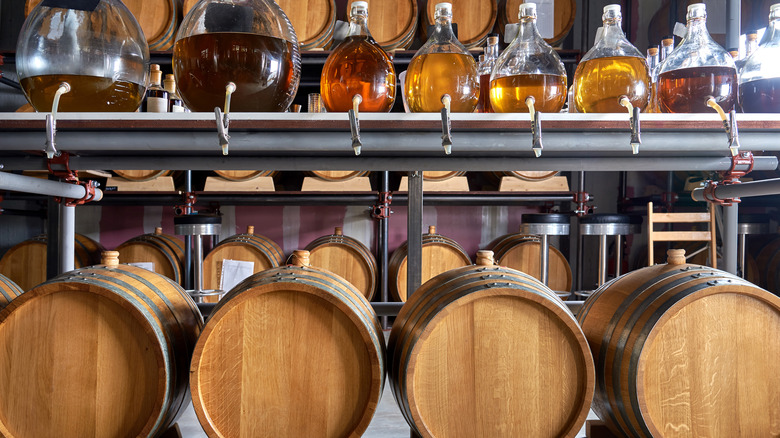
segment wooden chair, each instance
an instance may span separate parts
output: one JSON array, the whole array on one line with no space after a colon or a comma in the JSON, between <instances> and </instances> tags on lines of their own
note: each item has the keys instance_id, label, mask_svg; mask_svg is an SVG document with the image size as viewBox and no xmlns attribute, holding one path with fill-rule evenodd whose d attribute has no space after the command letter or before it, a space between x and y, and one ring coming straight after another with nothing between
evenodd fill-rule
<instances>
[{"instance_id":1,"label":"wooden chair","mask_svg":"<svg viewBox=\"0 0 780 438\"><path fill-rule=\"evenodd\" d=\"M709 241L709 258L711 267L717 268L716 237L716 230L714 204L710 203L708 212L666 213L653 213L653 202L648 202L648 266L654 265L654 242L703 241ZM657 223L709 223L709 229L706 231L655 231L653 226Z\"/></svg>"}]
</instances>

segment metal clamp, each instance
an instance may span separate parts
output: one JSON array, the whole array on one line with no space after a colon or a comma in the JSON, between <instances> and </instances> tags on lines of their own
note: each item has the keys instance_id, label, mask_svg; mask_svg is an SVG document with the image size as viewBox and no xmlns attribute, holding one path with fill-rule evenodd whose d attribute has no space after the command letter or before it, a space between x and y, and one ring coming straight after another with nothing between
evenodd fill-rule
<instances>
[{"instance_id":1,"label":"metal clamp","mask_svg":"<svg viewBox=\"0 0 780 438\"><path fill-rule=\"evenodd\" d=\"M530 96L526 98L525 102L529 110L531 122L532 140L532 149L537 158L541 156L543 147L542 140L542 136L540 118L540 113L536 111L534 106L535 100L533 96Z\"/></svg>"},{"instance_id":2,"label":"metal clamp","mask_svg":"<svg viewBox=\"0 0 780 438\"><path fill-rule=\"evenodd\" d=\"M589 193L584 191L574 192L572 202L577 203L577 208L574 213L581 217L586 215L595 208L587 205L587 203L590 199Z\"/></svg>"},{"instance_id":3,"label":"metal clamp","mask_svg":"<svg viewBox=\"0 0 780 438\"><path fill-rule=\"evenodd\" d=\"M709 180L706 181L702 191L702 196L705 201L724 206L730 206L741 201L740 197L728 198L719 198L715 193L716 188L720 185L731 185L741 183L740 179L752 171L754 166L754 158L752 152L746 151L732 157L732 163L730 169L723 172L719 172L722 181L720 182ZM743 171L736 170L736 166L747 166L747 169Z\"/></svg>"},{"instance_id":4,"label":"metal clamp","mask_svg":"<svg viewBox=\"0 0 780 438\"><path fill-rule=\"evenodd\" d=\"M48 159L51 159L58 154L55 141L56 133L56 116L60 99L62 95L71 91L71 86L66 82L60 83L60 85L54 95L51 113L46 115L46 129L47 133L44 151Z\"/></svg>"},{"instance_id":5,"label":"metal clamp","mask_svg":"<svg viewBox=\"0 0 780 438\"><path fill-rule=\"evenodd\" d=\"M392 199L392 192L388 191L389 192L379 192L379 197L378 204L373 206L371 214L372 218L377 219L384 219L389 218L391 213L390 206Z\"/></svg>"},{"instance_id":6,"label":"metal clamp","mask_svg":"<svg viewBox=\"0 0 780 438\"><path fill-rule=\"evenodd\" d=\"M620 105L625 107L628 111L630 119L631 136L630 145L632 149L632 153L635 155L639 153L639 146L641 145L640 130L640 121L639 116L640 112L640 108L633 106L629 99L625 96L621 96L619 101Z\"/></svg>"},{"instance_id":7,"label":"metal clamp","mask_svg":"<svg viewBox=\"0 0 780 438\"><path fill-rule=\"evenodd\" d=\"M716 110L722 119L723 127L727 134L729 141L728 145L732 156L737 156L740 147L738 135L738 130L736 118L736 111L732 109L727 116L721 106L717 103L713 97L709 97L706 102L706 105Z\"/></svg>"},{"instance_id":8,"label":"metal clamp","mask_svg":"<svg viewBox=\"0 0 780 438\"><path fill-rule=\"evenodd\" d=\"M360 130L358 116L358 112L359 104L362 103L362 97L360 94L356 94L352 100L353 104L353 108L348 111L349 116L352 139L352 147L356 155L360 155L362 148L362 143L360 137Z\"/></svg>"},{"instance_id":9,"label":"metal clamp","mask_svg":"<svg viewBox=\"0 0 780 438\"><path fill-rule=\"evenodd\" d=\"M223 155L228 155L230 137L228 133L229 127L229 115L231 96L236 90L236 86L233 82L229 82L226 87L226 94L224 108L224 115L219 107L215 107L215 112L218 136Z\"/></svg>"},{"instance_id":10,"label":"metal clamp","mask_svg":"<svg viewBox=\"0 0 780 438\"><path fill-rule=\"evenodd\" d=\"M445 150L445 154L450 155L452 147L451 124L450 116L451 108L451 97L447 94L443 95L441 101L444 107L441 109L442 123L442 145Z\"/></svg>"},{"instance_id":11,"label":"metal clamp","mask_svg":"<svg viewBox=\"0 0 780 438\"><path fill-rule=\"evenodd\" d=\"M176 205L174 208L174 214L178 216L192 214L193 208L197 201L197 197L195 192L183 192L182 197L183 205Z\"/></svg>"},{"instance_id":12,"label":"metal clamp","mask_svg":"<svg viewBox=\"0 0 780 438\"><path fill-rule=\"evenodd\" d=\"M91 179L87 181L77 181L72 183L83 186L85 190L85 194L82 198L78 199L66 198L55 197L53 201L60 203L67 207L73 207L84 204L96 199L96 193L97 183Z\"/></svg>"},{"instance_id":13,"label":"metal clamp","mask_svg":"<svg viewBox=\"0 0 780 438\"><path fill-rule=\"evenodd\" d=\"M70 182L78 182L77 172L69 168L69 162L70 154L64 151L59 153L54 157L49 158L47 161L47 167L50 174L60 179Z\"/></svg>"}]
</instances>

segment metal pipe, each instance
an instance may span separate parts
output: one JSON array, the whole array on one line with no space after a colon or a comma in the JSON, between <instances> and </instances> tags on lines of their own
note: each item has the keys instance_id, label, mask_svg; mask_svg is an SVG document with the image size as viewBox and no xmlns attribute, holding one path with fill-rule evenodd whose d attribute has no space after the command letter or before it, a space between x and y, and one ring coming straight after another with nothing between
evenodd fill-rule
<instances>
[{"instance_id":1,"label":"metal pipe","mask_svg":"<svg viewBox=\"0 0 780 438\"><path fill-rule=\"evenodd\" d=\"M0 172L0 190L5 190L42 195L74 199L80 199L86 196L86 189L82 186L74 184L48 180L5 172ZM103 192L99 189L95 189L95 195L94 200L99 201L103 196Z\"/></svg>"},{"instance_id":2,"label":"metal pipe","mask_svg":"<svg viewBox=\"0 0 780 438\"><path fill-rule=\"evenodd\" d=\"M621 275L622 267L623 250L622 239L622 235L618 234L616 237L616 241L615 264L615 277L619 277Z\"/></svg>"},{"instance_id":3,"label":"metal pipe","mask_svg":"<svg viewBox=\"0 0 780 438\"><path fill-rule=\"evenodd\" d=\"M598 275L598 281L597 286L600 286L606 282L607 272L607 235L601 234L599 237L599 244Z\"/></svg>"},{"instance_id":4,"label":"metal pipe","mask_svg":"<svg viewBox=\"0 0 780 438\"><path fill-rule=\"evenodd\" d=\"M59 263L59 274L75 269L75 206L67 206L61 203L59 207L60 217L60 224L58 236L60 242Z\"/></svg>"},{"instance_id":5,"label":"metal pipe","mask_svg":"<svg viewBox=\"0 0 780 438\"><path fill-rule=\"evenodd\" d=\"M193 287L194 282L193 277L193 259L192 252L194 236L190 235L186 235L184 238L185 249L184 247L184 288L187 290L197 289ZM192 192L192 171L187 169L184 173L185 177L185 192L190 193ZM191 214L191 208L188 207L185 212L187 214ZM174 203L180 201L179 197Z\"/></svg>"},{"instance_id":6,"label":"metal pipe","mask_svg":"<svg viewBox=\"0 0 780 438\"><path fill-rule=\"evenodd\" d=\"M203 279L202 264L203 254L202 235L189 236L193 238L193 252L192 256L196 262L193 263L194 277L194 292L199 293L203 291ZM202 296L197 298L202 300Z\"/></svg>"},{"instance_id":7,"label":"metal pipe","mask_svg":"<svg viewBox=\"0 0 780 438\"><path fill-rule=\"evenodd\" d=\"M549 281L549 243L547 234L539 234L540 240L540 280L544 285L548 285Z\"/></svg>"},{"instance_id":8,"label":"metal pipe","mask_svg":"<svg viewBox=\"0 0 780 438\"><path fill-rule=\"evenodd\" d=\"M578 226L573 226L571 229L571 233L570 242L575 242L576 246L575 250L576 258L575 264L576 270L576 290L582 290L583 280L583 261L584 253L582 237ZM578 179L577 192L584 192L585 184L585 171L578 172ZM576 209L580 210L579 204Z\"/></svg>"},{"instance_id":9,"label":"metal pipe","mask_svg":"<svg viewBox=\"0 0 780 438\"><path fill-rule=\"evenodd\" d=\"M421 272L422 266L422 242L423 220L423 179L421 171L410 171L408 174L408 180L409 200L408 205L407 228L408 255L407 256L407 296L409 296L417 290L421 284L422 277Z\"/></svg>"},{"instance_id":10,"label":"metal pipe","mask_svg":"<svg viewBox=\"0 0 780 438\"><path fill-rule=\"evenodd\" d=\"M60 218L61 212L59 206L61 205L55 201L51 196L47 200L47 219L46 223L47 245L46 270L46 279L50 279L58 275L60 264L61 243L60 239L54 237L59 235L60 225Z\"/></svg>"},{"instance_id":11,"label":"metal pipe","mask_svg":"<svg viewBox=\"0 0 780 438\"><path fill-rule=\"evenodd\" d=\"M722 253L724 265L722 269L732 274L737 275L737 246L738 224L738 204L734 204L723 208L723 232L722 239L723 249Z\"/></svg>"},{"instance_id":12,"label":"metal pipe","mask_svg":"<svg viewBox=\"0 0 780 438\"><path fill-rule=\"evenodd\" d=\"M389 276L388 272L389 252L389 213L387 217L380 219L379 228L379 237L378 241L379 245L380 275L381 301L386 304L389 300ZM382 171L380 177L380 192L389 192L389 171ZM388 328L388 320L387 315L382 315L381 323L383 328Z\"/></svg>"},{"instance_id":13,"label":"metal pipe","mask_svg":"<svg viewBox=\"0 0 780 438\"><path fill-rule=\"evenodd\" d=\"M727 23L726 30L726 50L738 49L741 30L740 28L741 22L741 0L727 0L727 4L726 19Z\"/></svg>"},{"instance_id":14,"label":"metal pipe","mask_svg":"<svg viewBox=\"0 0 780 438\"><path fill-rule=\"evenodd\" d=\"M724 199L740 197L762 196L780 194L780 178L772 179L757 181L745 182L737 184L728 184L716 186L713 192L714 196L719 199ZM704 194L704 188L695 188L691 194L692 198L696 201L706 201Z\"/></svg>"},{"instance_id":15,"label":"metal pipe","mask_svg":"<svg viewBox=\"0 0 780 438\"><path fill-rule=\"evenodd\" d=\"M746 268L745 264L746 254L746 235L740 233L738 236L738 270L737 275L744 279L746 276Z\"/></svg>"}]
</instances>

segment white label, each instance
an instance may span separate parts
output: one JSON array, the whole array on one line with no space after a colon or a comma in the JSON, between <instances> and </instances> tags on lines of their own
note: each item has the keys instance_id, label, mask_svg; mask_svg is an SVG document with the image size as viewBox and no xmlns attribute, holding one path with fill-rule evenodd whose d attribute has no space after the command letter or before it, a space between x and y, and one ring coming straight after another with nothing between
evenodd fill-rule
<instances>
[{"instance_id":1,"label":"white label","mask_svg":"<svg viewBox=\"0 0 780 438\"><path fill-rule=\"evenodd\" d=\"M167 112L168 103L168 99L155 97L147 97L147 112L155 112L159 113L163 112Z\"/></svg>"},{"instance_id":2,"label":"white label","mask_svg":"<svg viewBox=\"0 0 780 438\"><path fill-rule=\"evenodd\" d=\"M185 108L183 106L177 105L172 105L172 111L170 111L175 113L179 112L185 112Z\"/></svg>"},{"instance_id":3,"label":"white label","mask_svg":"<svg viewBox=\"0 0 780 438\"><path fill-rule=\"evenodd\" d=\"M550 39L555 36L555 31L554 27L555 23L555 13L554 0L535 0L537 7L537 27L540 34L543 38Z\"/></svg>"},{"instance_id":4,"label":"white label","mask_svg":"<svg viewBox=\"0 0 780 438\"><path fill-rule=\"evenodd\" d=\"M228 291L245 279L253 274L254 270L254 262L248 261L242 261L225 259L222 263L220 285L220 289L224 291Z\"/></svg>"},{"instance_id":5,"label":"white label","mask_svg":"<svg viewBox=\"0 0 780 438\"><path fill-rule=\"evenodd\" d=\"M136 262L134 263L128 263L129 265L139 267L148 270L148 271L155 272L155 267L153 262Z\"/></svg>"},{"instance_id":6,"label":"white label","mask_svg":"<svg viewBox=\"0 0 780 438\"><path fill-rule=\"evenodd\" d=\"M687 27L683 24L679 22L677 22L674 27L673 34L681 39L686 37L687 32Z\"/></svg>"}]
</instances>

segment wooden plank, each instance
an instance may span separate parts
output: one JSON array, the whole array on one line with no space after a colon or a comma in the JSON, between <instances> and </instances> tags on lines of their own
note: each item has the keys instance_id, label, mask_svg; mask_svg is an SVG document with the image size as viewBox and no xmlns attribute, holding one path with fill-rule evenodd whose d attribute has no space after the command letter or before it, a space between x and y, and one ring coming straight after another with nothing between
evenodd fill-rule
<instances>
[{"instance_id":1,"label":"wooden plank","mask_svg":"<svg viewBox=\"0 0 780 438\"><path fill-rule=\"evenodd\" d=\"M710 241L711 235L709 231L653 231L653 241L666 241L664 242L673 241Z\"/></svg>"},{"instance_id":2,"label":"wooden plank","mask_svg":"<svg viewBox=\"0 0 780 438\"><path fill-rule=\"evenodd\" d=\"M216 177L207 177L205 182L204 191L231 192L271 192L275 191L274 181L272 177L258 177L244 181L231 181Z\"/></svg>"},{"instance_id":3,"label":"wooden plank","mask_svg":"<svg viewBox=\"0 0 780 438\"><path fill-rule=\"evenodd\" d=\"M436 181L429 181L423 180L423 192L468 192L469 190L467 177L463 176L464 177L454 177L446 180ZM408 177L402 177L399 187L399 192L408 192Z\"/></svg>"},{"instance_id":4,"label":"wooden plank","mask_svg":"<svg viewBox=\"0 0 780 438\"><path fill-rule=\"evenodd\" d=\"M696 213L695 211L690 213L653 213L653 223L685 223L708 222L710 221L710 213L706 212Z\"/></svg>"},{"instance_id":5,"label":"wooden plank","mask_svg":"<svg viewBox=\"0 0 780 438\"><path fill-rule=\"evenodd\" d=\"M567 192L569 191L568 179L564 176L556 176L545 180L533 181L528 181L513 177L506 176L501 178L499 187L499 191L504 192L558 192L562 191Z\"/></svg>"},{"instance_id":6,"label":"wooden plank","mask_svg":"<svg viewBox=\"0 0 780 438\"><path fill-rule=\"evenodd\" d=\"M176 191L172 176L163 176L147 181L132 181L117 177L107 179L106 188L116 187L116 191L125 192L123 191L134 192L146 192L150 191L161 192L171 192Z\"/></svg>"},{"instance_id":7,"label":"wooden plank","mask_svg":"<svg viewBox=\"0 0 780 438\"><path fill-rule=\"evenodd\" d=\"M326 181L312 177L304 177L301 191L318 191L341 192L362 192L371 191L370 181L368 177L358 177L347 180L339 181Z\"/></svg>"}]
</instances>

